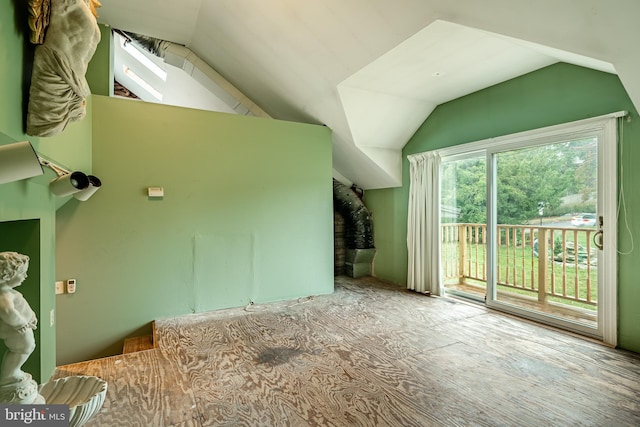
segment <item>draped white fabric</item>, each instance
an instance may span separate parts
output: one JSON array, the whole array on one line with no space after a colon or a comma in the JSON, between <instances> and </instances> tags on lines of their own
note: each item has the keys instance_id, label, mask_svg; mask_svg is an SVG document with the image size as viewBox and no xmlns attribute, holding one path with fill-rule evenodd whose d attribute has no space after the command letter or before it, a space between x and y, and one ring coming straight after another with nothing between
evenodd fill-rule
<instances>
[{"instance_id":1,"label":"draped white fabric","mask_svg":"<svg viewBox=\"0 0 640 427\"><path fill-rule=\"evenodd\" d=\"M440 196L439 173L440 157L437 152L427 152L409 156L410 174L407 241L408 251L408 269L407 288L419 292L430 292L436 295L442 295L443 288L441 283L439 263L440 253Z\"/></svg>"}]
</instances>

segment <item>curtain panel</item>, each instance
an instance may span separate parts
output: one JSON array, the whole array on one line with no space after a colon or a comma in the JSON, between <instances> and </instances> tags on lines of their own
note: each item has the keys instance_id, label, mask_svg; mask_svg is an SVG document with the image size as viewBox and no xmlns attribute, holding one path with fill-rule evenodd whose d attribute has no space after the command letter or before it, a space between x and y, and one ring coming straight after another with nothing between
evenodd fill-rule
<instances>
[{"instance_id":1,"label":"curtain panel","mask_svg":"<svg viewBox=\"0 0 640 427\"><path fill-rule=\"evenodd\" d=\"M409 190L408 213L407 245L408 249L408 269L407 288L422 293L429 292L436 295L442 295L443 288L440 277L439 259L440 253L440 188L439 175L440 157L437 152L433 151L408 156L410 167L410 181Z\"/></svg>"}]
</instances>

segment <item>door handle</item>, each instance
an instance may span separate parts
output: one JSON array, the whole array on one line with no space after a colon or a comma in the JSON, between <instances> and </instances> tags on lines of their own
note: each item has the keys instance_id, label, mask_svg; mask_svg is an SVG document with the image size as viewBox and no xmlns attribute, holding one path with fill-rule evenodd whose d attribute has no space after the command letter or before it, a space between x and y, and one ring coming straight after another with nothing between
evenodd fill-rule
<instances>
[{"instance_id":1,"label":"door handle","mask_svg":"<svg viewBox=\"0 0 640 427\"><path fill-rule=\"evenodd\" d=\"M603 232L600 228L593 236L593 242L596 247L600 250L603 250Z\"/></svg>"}]
</instances>

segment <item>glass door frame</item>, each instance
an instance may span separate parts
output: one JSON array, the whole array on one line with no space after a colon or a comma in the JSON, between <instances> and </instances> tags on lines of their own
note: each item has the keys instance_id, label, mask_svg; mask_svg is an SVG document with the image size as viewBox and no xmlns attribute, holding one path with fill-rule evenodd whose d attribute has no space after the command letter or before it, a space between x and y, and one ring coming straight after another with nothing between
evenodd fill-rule
<instances>
[{"instance_id":1,"label":"glass door frame","mask_svg":"<svg viewBox=\"0 0 640 427\"><path fill-rule=\"evenodd\" d=\"M596 338L611 346L617 346L617 163L617 136L618 120L627 115L626 110L601 116L479 141L452 146L437 151L443 162L455 158L459 158L485 151L487 157L487 292L486 305L490 308L507 311L520 316ZM603 250L599 254L598 291L598 330L570 322L558 323L548 317L533 315L531 311L514 309L495 299L496 288L494 284L496 275L494 263L496 256L495 234L496 230L496 218L495 211L497 200L495 192L496 184L494 158L493 153L507 151L519 147L541 145L556 142L576 139L585 135L598 136L599 157L598 162L598 215L604 217L603 232ZM440 215L436 218L431 218L440 226Z\"/></svg>"},{"instance_id":2,"label":"glass door frame","mask_svg":"<svg viewBox=\"0 0 640 427\"><path fill-rule=\"evenodd\" d=\"M617 121L608 117L595 121L590 119L512 135L504 137L495 146L486 148L487 187L487 306L526 318L599 339L610 345L615 346L617 342L617 223L616 219L617 197ZM576 322L513 306L497 300L496 270L497 260L497 214L497 175L496 154L517 149L533 147L594 136L598 138L598 190L597 217L604 217L603 232L603 250L598 250L598 302L597 329Z\"/></svg>"},{"instance_id":3,"label":"glass door frame","mask_svg":"<svg viewBox=\"0 0 640 427\"><path fill-rule=\"evenodd\" d=\"M475 150L471 150L461 153L452 154L441 157L440 170L440 197L439 204L442 199L442 187L443 183L442 176L442 168L445 163L473 159L482 159L486 161L486 149L477 149ZM457 296L480 303L486 303L486 288L485 291L485 295L481 296L478 294L473 294L466 292L453 289L447 289L445 284L446 293ZM442 261L442 253L440 253L438 258ZM438 218L439 224L440 226L442 223L440 218ZM443 278L445 274L441 274L440 277ZM487 176L485 171L485 177Z\"/></svg>"}]
</instances>

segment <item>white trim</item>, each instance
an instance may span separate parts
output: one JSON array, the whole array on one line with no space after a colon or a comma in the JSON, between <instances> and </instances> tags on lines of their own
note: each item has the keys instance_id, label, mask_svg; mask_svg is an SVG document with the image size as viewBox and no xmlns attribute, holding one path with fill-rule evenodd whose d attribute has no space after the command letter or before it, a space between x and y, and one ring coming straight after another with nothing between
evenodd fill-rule
<instances>
[{"instance_id":1,"label":"white trim","mask_svg":"<svg viewBox=\"0 0 640 427\"><path fill-rule=\"evenodd\" d=\"M486 305L492 308L492 302L497 300L497 287L492 285L497 281L493 279L498 276L496 275L497 259L497 245L489 243L496 241L497 219L497 188L496 161L494 156L487 152L486 155L486 173L487 223L487 262L486 271L487 275L486 290Z\"/></svg>"},{"instance_id":2,"label":"white trim","mask_svg":"<svg viewBox=\"0 0 640 427\"><path fill-rule=\"evenodd\" d=\"M598 321L602 334L602 338L605 343L615 347L617 342L617 200L617 120L610 120L603 130L602 165L598 166L599 175L598 182L603 184L598 191L602 191L598 196L599 210L604 219L603 229L604 249L601 253L603 269L602 276L598 281L599 317Z\"/></svg>"},{"instance_id":3,"label":"white trim","mask_svg":"<svg viewBox=\"0 0 640 427\"><path fill-rule=\"evenodd\" d=\"M521 148L573 140L588 136L597 136L599 153L598 176L598 216L603 216L604 250L600 252L598 263L604 267L598 270L598 325L597 329L571 321L551 317L515 307L497 301L496 288L493 284L495 276L494 260L496 256L496 245L489 244L487 250L487 306L493 308L510 312L597 338L612 346L617 346L617 178L617 118L627 116L626 110L592 118L536 129L459 145L432 151L440 156L443 162L464 159L486 153L487 165L487 242L495 242L496 218L495 212L497 205L495 158L494 154ZM406 156L408 159L424 155L424 152Z\"/></svg>"}]
</instances>

